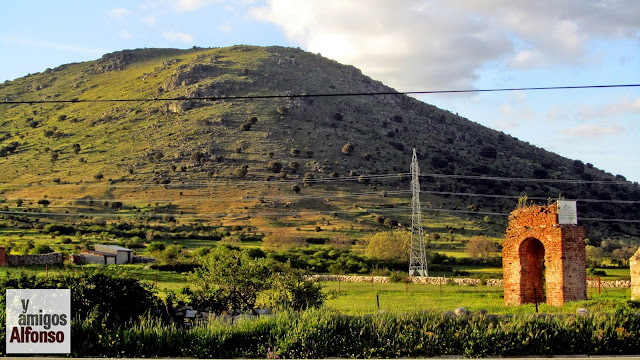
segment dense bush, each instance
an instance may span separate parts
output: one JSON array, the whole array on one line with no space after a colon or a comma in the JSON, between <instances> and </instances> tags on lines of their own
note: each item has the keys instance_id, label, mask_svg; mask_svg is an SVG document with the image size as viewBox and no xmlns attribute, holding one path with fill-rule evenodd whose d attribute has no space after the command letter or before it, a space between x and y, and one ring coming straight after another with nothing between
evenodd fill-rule
<instances>
[{"instance_id":1,"label":"dense bush","mask_svg":"<svg viewBox=\"0 0 640 360\"><path fill-rule=\"evenodd\" d=\"M71 310L74 318L84 320L99 313L102 324L109 326L114 326L134 320L148 312L158 304L155 295L152 291L150 286L127 276L108 273L104 271L97 270L95 271L82 271L44 278L26 274L10 275L0 280L0 308L5 309L5 301L6 289L44 289L67 288L71 290Z\"/></svg>"},{"instance_id":2,"label":"dense bush","mask_svg":"<svg viewBox=\"0 0 640 360\"><path fill-rule=\"evenodd\" d=\"M283 313L275 317L233 324L216 322L208 326L182 330L172 326L163 326L149 322L135 326L104 330L99 322L89 321L72 323L72 356L135 357L250 358L278 357L287 358L380 358L454 356L472 357L547 356L558 354L620 355L637 353L640 343L640 319L625 309L614 315L576 316L491 316L449 317L434 313L422 313L403 315L386 314L373 316L349 317L325 310L300 313Z\"/></svg>"}]
</instances>

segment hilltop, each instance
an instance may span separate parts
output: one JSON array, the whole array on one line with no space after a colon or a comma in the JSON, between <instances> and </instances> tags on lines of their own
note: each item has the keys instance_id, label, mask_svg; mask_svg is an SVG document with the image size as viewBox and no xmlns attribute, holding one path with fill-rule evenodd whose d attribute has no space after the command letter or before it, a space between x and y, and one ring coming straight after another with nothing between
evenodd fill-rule
<instances>
[{"instance_id":1,"label":"hilltop","mask_svg":"<svg viewBox=\"0 0 640 360\"><path fill-rule=\"evenodd\" d=\"M349 237L377 228L372 215L383 214L407 222L408 176L412 148L417 149L422 173L430 176L421 177L427 222L451 224L498 236L504 229L506 218L486 216L482 212L509 213L522 195L545 202L547 198L588 199L578 203L582 218L631 219L639 210L640 188L619 175L609 174L587 163L562 157L410 97L401 95L229 99L249 96L394 92L391 88L362 74L358 69L295 48L238 46L227 48L157 49L125 50L107 54L95 61L64 65L0 84L0 99L35 101L31 104L0 105L0 187L7 212L38 208L38 201L47 197L49 211L98 217L106 213L121 216L157 213L192 219L202 218L227 224L244 224L264 232L276 227L332 229ZM585 221L592 242L613 238L628 241L640 234L640 228L632 223ZM155 101L123 102L84 102L85 100L160 99ZM447 233L444 225L434 225L432 231ZM35 103L39 100L67 100L73 102ZM459 211L442 215L438 208ZM215 101L192 99L213 96ZM27 203L16 207L16 199Z\"/></svg>"}]
</instances>

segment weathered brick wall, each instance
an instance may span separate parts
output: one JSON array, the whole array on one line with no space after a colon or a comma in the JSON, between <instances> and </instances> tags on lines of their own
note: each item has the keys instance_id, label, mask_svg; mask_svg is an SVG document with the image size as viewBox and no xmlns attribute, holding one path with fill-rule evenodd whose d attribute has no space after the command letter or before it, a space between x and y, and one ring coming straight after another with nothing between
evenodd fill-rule
<instances>
[{"instance_id":1,"label":"weathered brick wall","mask_svg":"<svg viewBox=\"0 0 640 360\"><path fill-rule=\"evenodd\" d=\"M584 228L576 225L559 225L557 219L557 208L554 204L547 206L534 205L514 210L509 217L509 224L503 244L503 271L505 304L512 305L545 301L551 305L563 305L565 301L586 300L586 258L584 244ZM544 282L546 286L546 295L543 290Z\"/></svg>"},{"instance_id":2,"label":"weathered brick wall","mask_svg":"<svg viewBox=\"0 0 640 360\"><path fill-rule=\"evenodd\" d=\"M636 300L640 301L640 248L631 258L630 261L631 283L631 296L632 300Z\"/></svg>"},{"instance_id":3,"label":"weathered brick wall","mask_svg":"<svg viewBox=\"0 0 640 360\"><path fill-rule=\"evenodd\" d=\"M35 265L44 265L63 264L63 255L60 253L48 253L50 254L30 255L5 255L7 265L12 266Z\"/></svg>"}]
</instances>

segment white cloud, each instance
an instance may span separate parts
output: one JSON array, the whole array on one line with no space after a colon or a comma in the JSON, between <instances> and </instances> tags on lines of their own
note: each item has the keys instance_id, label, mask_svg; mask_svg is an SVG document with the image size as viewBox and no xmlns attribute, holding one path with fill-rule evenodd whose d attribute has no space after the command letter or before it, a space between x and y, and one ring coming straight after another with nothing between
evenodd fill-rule
<instances>
[{"instance_id":1,"label":"white cloud","mask_svg":"<svg viewBox=\"0 0 640 360\"><path fill-rule=\"evenodd\" d=\"M175 9L179 11L194 11L199 9L210 4L220 2L220 0L179 0L171 2Z\"/></svg>"},{"instance_id":2,"label":"white cloud","mask_svg":"<svg viewBox=\"0 0 640 360\"><path fill-rule=\"evenodd\" d=\"M192 35L184 33L176 32L162 32L162 37L168 40L177 42L192 43L193 39Z\"/></svg>"},{"instance_id":3,"label":"white cloud","mask_svg":"<svg viewBox=\"0 0 640 360\"><path fill-rule=\"evenodd\" d=\"M612 125L602 124L598 125L594 124L583 124L561 131L561 133L572 137L601 138L599 137L614 135L618 134L624 131L623 127L619 125Z\"/></svg>"},{"instance_id":4,"label":"white cloud","mask_svg":"<svg viewBox=\"0 0 640 360\"><path fill-rule=\"evenodd\" d=\"M562 106L553 106L549 108L548 107L545 118L550 121L555 123L556 122L564 120L568 117L567 113L567 109Z\"/></svg>"},{"instance_id":5,"label":"white cloud","mask_svg":"<svg viewBox=\"0 0 640 360\"><path fill-rule=\"evenodd\" d=\"M519 126L519 122L515 121L505 120L498 120L492 123L496 130L507 130L516 128Z\"/></svg>"},{"instance_id":6,"label":"white cloud","mask_svg":"<svg viewBox=\"0 0 640 360\"><path fill-rule=\"evenodd\" d=\"M636 98L629 96L625 96L612 103L599 106L583 105L579 106L578 111L579 116L584 120L620 117L631 115L640 114L640 97Z\"/></svg>"},{"instance_id":7,"label":"white cloud","mask_svg":"<svg viewBox=\"0 0 640 360\"><path fill-rule=\"evenodd\" d=\"M267 0L262 6L252 8L250 13L254 18L273 23L281 27L288 38L306 49L358 67L366 74L402 90L431 89L455 89L472 87L482 66L496 62L519 68L531 68L581 63L588 58L587 46L590 40L620 37L635 38L640 26L636 16L640 11L640 2L633 0L603 0L598 2L541 0L531 1L496 0L487 1L467 0L394 0L345 1L341 0ZM201 3L206 0L183 0L189 3Z\"/></svg>"},{"instance_id":8,"label":"white cloud","mask_svg":"<svg viewBox=\"0 0 640 360\"><path fill-rule=\"evenodd\" d=\"M153 16L148 16L141 19L139 20L144 23L145 23L150 26L154 26L156 23L156 18Z\"/></svg>"},{"instance_id":9,"label":"white cloud","mask_svg":"<svg viewBox=\"0 0 640 360\"><path fill-rule=\"evenodd\" d=\"M94 48L64 43L51 42L49 41L35 40L26 38L11 36L4 36L0 35L0 42L4 42L30 46L47 49L57 50L75 53L81 53L95 55L101 55L111 51L107 49Z\"/></svg>"},{"instance_id":10,"label":"white cloud","mask_svg":"<svg viewBox=\"0 0 640 360\"><path fill-rule=\"evenodd\" d=\"M127 31L125 30L123 30L118 33L118 34L121 38L125 39L129 39L133 37L133 35Z\"/></svg>"},{"instance_id":11,"label":"white cloud","mask_svg":"<svg viewBox=\"0 0 640 360\"><path fill-rule=\"evenodd\" d=\"M115 8L109 11L109 16L115 19L120 19L125 16L131 13L130 12L128 9L124 8Z\"/></svg>"},{"instance_id":12,"label":"white cloud","mask_svg":"<svg viewBox=\"0 0 640 360\"><path fill-rule=\"evenodd\" d=\"M223 32L226 33L231 33L233 30L232 25L231 27L230 23L226 23L219 25L218 29Z\"/></svg>"}]
</instances>

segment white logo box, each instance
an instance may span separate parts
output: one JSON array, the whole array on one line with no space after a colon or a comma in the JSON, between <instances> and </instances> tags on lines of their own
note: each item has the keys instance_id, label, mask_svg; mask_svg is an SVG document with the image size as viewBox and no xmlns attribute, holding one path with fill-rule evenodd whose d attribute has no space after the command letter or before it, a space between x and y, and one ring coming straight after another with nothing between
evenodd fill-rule
<instances>
[{"instance_id":1,"label":"white logo box","mask_svg":"<svg viewBox=\"0 0 640 360\"><path fill-rule=\"evenodd\" d=\"M71 298L69 289L6 289L6 354L70 354L71 335L70 331L71 315Z\"/></svg>"}]
</instances>

